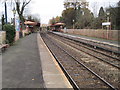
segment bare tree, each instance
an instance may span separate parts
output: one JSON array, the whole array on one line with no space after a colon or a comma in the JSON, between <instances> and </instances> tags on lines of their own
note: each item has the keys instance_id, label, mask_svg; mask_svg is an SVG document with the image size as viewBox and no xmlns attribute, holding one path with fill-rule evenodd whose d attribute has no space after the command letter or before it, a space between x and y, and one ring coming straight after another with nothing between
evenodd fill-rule
<instances>
[{"instance_id":1,"label":"bare tree","mask_svg":"<svg viewBox=\"0 0 120 90\"><path fill-rule=\"evenodd\" d=\"M16 9L19 16L20 20L22 24L22 30L24 27L24 18L23 14L25 7L32 1L30 0L26 1L28 0L14 0L16 5Z\"/></svg>"},{"instance_id":2,"label":"bare tree","mask_svg":"<svg viewBox=\"0 0 120 90\"><path fill-rule=\"evenodd\" d=\"M32 1L30 0L2 0L3 3L7 1L10 1L12 6L15 2L16 9L19 16L19 18L22 24L22 30L24 27L24 18L23 14L26 6Z\"/></svg>"}]
</instances>

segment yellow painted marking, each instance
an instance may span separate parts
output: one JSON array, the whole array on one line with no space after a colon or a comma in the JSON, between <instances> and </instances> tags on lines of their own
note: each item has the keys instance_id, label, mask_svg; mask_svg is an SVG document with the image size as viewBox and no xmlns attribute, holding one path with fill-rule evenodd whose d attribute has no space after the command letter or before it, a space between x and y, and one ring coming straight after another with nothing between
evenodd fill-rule
<instances>
[{"instance_id":1,"label":"yellow painted marking","mask_svg":"<svg viewBox=\"0 0 120 90\"><path fill-rule=\"evenodd\" d=\"M36 79L31 79L34 81Z\"/></svg>"}]
</instances>

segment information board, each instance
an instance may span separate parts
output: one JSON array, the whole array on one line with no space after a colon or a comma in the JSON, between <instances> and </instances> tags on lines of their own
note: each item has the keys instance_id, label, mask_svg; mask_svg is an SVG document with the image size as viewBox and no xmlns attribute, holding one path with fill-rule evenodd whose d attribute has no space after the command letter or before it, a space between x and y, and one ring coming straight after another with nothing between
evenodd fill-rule
<instances>
[{"instance_id":1,"label":"information board","mask_svg":"<svg viewBox=\"0 0 120 90\"><path fill-rule=\"evenodd\" d=\"M16 31L20 31L20 21L18 17L15 21L15 27Z\"/></svg>"}]
</instances>

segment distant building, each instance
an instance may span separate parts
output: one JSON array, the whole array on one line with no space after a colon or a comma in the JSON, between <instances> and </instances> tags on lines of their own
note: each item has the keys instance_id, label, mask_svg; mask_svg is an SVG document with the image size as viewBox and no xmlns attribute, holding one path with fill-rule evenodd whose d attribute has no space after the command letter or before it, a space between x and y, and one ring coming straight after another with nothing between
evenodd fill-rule
<instances>
[{"instance_id":1,"label":"distant building","mask_svg":"<svg viewBox=\"0 0 120 90\"><path fill-rule=\"evenodd\" d=\"M40 32L41 30L45 31L48 30L48 26L50 25L47 24L41 24Z\"/></svg>"},{"instance_id":2,"label":"distant building","mask_svg":"<svg viewBox=\"0 0 120 90\"><path fill-rule=\"evenodd\" d=\"M47 27L49 25L47 24L42 24L41 27Z\"/></svg>"}]
</instances>

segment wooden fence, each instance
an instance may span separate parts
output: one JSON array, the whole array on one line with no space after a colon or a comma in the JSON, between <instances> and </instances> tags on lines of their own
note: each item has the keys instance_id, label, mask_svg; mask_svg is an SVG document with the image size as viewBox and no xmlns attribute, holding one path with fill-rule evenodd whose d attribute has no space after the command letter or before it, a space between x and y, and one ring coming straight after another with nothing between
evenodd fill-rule
<instances>
[{"instance_id":1,"label":"wooden fence","mask_svg":"<svg viewBox=\"0 0 120 90\"><path fill-rule=\"evenodd\" d=\"M0 44L5 43L6 37L6 32L4 31L0 31Z\"/></svg>"}]
</instances>

